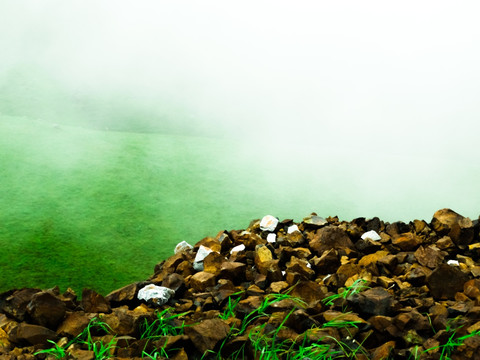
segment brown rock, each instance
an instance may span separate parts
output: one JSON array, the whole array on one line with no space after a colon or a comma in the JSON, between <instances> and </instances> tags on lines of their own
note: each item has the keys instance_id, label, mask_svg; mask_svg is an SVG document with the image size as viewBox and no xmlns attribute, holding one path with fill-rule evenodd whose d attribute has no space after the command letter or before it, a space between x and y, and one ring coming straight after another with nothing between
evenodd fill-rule
<instances>
[{"instance_id":1,"label":"brown rock","mask_svg":"<svg viewBox=\"0 0 480 360\"><path fill-rule=\"evenodd\" d=\"M190 285L193 290L197 292L201 292L206 290L207 288L215 286L215 275L211 273L200 271L193 275L190 279Z\"/></svg>"},{"instance_id":2,"label":"brown rock","mask_svg":"<svg viewBox=\"0 0 480 360\"><path fill-rule=\"evenodd\" d=\"M111 310L109 302L101 295L93 290L89 289L84 289L82 292L82 305L85 312L92 313L109 313Z\"/></svg>"},{"instance_id":3,"label":"brown rock","mask_svg":"<svg viewBox=\"0 0 480 360\"><path fill-rule=\"evenodd\" d=\"M62 336L68 336L75 337L81 333L87 326L93 317L95 317L95 314L86 314L82 310L77 312L68 312L64 320L59 326L57 330L57 333Z\"/></svg>"},{"instance_id":4,"label":"brown rock","mask_svg":"<svg viewBox=\"0 0 480 360\"><path fill-rule=\"evenodd\" d=\"M11 344L9 340L8 341L8 336L6 332L1 328L0 329L0 354L3 352L9 352L7 351L11 350Z\"/></svg>"},{"instance_id":5,"label":"brown rock","mask_svg":"<svg viewBox=\"0 0 480 360\"><path fill-rule=\"evenodd\" d=\"M142 322L142 325L145 318L145 314L140 313L133 310L129 310L127 306L123 306L112 309L112 313L102 316L102 320L109 326L114 334L122 336L127 335L133 336Z\"/></svg>"},{"instance_id":6,"label":"brown rock","mask_svg":"<svg viewBox=\"0 0 480 360\"><path fill-rule=\"evenodd\" d=\"M449 209L443 209L437 211L434 215L431 224L432 228L440 235L448 235L458 247L466 246L471 243L474 237L474 229L473 222L468 218L466 218Z\"/></svg>"},{"instance_id":7,"label":"brown rock","mask_svg":"<svg viewBox=\"0 0 480 360\"><path fill-rule=\"evenodd\" d=\"M237 310L239 313L248 314L254 311L259 308L262 304L264 300L263 296L250 296L245 299L241 300L237 305Z\"/></svg>"},{"instance_id":8,"label":"brown rock","mask_svg":"<svg viewBox=\"0 0 480 360\"><path fill-rule=\"evenodd\" d=\"M53 331L47 328L42 326L29 324L25 323L20 323L12 329L8 335L9 341L16 344L26 344L35 345L40 344L45 345L49 344L48 340L57 341L57 334Z\"/></svg>"},{"instance_id":9,"label":"brown rock","mask_svg":"<svg viewBox=\"0 0 480 360\"><path fill-rule=\"evenodd\" d=\"M106 300L110 302L114 302L118 303L131 301L135 299L136 293L137 293L138 283L132 283L121 288L113 291L106 296Z\"/></svg>"},{"instance_id":10,"label":"brown rock","mask_svg":"<svg viewBox=\"0 0 480 360\"><path fill-rule=\"evenodd\" d=\"M390 359L393 351L395 349L396 343L395 341L389 341L376 348L373 353L371 357L371 360L385 360Z\"/></svg>"},{"instance_id":11,"label":"brown rock","mask_svg":"<svg viewBox=\"0 0 480 360\"><path fill-rule=\"evenodd\" d=\"M204 353L208 350L213 350L218 343L223 340L227 337L230 330L230 328L227 323L222 320L217 318L218 319L211 319L205 320L198 324L193 326L185 327L185 333L190 339L198 351Z\"/></svg>"},{"instance_id":12,"label":"brown rock","mask_svg":"<svg viewBox=\"0 0 480 360\"><path fill-rule=\"evenodd\" d=\"M270 264L273 259L272 253L268 247L264 245L258 245L255 250L255 265L258 271L263 274L265 275L267 274L267 270Z\"/></svg>"},{"instance_id":13,"label":"brown rock","mask_svg":"<svg viewBox=\"0 0 480 360\"><path fill-rule=\"evenodd\" d=\"M432 295L435 299L454 299L456 292L462 291L465 283L468 279L468 275L464 273L456 267L445 264L441 264L427 277L426 282L429 289Z\"/></svg>"},{"instance_id":14,"label":"brown rock","mask_svg":"<svg viewBox=\"0 0 480 360\"><path fill-rule=\"evenodd\" d=\"M357 309L359 313L363 314L372 315L387 315L390 313L393 303L393 297L388 291L381 287L376 287L371 289L366 290L360 293L353 294L348 297L347 300L350 303Z\"/></svg>"},{"instance_id":15,"label":"brown rock","mask_svg":"<svg viewBox=\"0 0 480 360\"><path fill-rule=\"evenodd\" d=\"M328 310L322 313L322 317L324 318L325 322L334 322L338 323L347 322L353 322L360 324L366 324L368 323L357 314L352 312L348 313L341 312L332 310Z\"/></svg>"},{"instance_id":16,"label":"brown rock","mask_svg":"<svg viewBox=\"0 0 480 360\"><path fill-rule=\"evenodd\" d=\"M305 279L310 279L314 277L315 273L308 265L310 264L305 260L299 259L295 257L292 256L289 263L287 264L286 271L289 272L295 272L301 274L304 278Z\"/></svg>"},{"instance_id":17,"label":"brown rock","mask_svg":"<svg viewBox=\"0 0 480 360\"><path fill-rule=\"evenodd\" d=\"M12 318L18 321L24 321L27 310L26 308L28 303L31 301L33 295L41 291L42 290L37 289L25 288L27 289L15 290L0 294L0 311L8 315Z\"/></svg>"},{"instance_id":18,"label":"brown rock","mask_svg":"<svg viewBox=\"0 0 480 360\"><path fill-rule=\"evenodd\" d=\"M225 279L229 279L235 283L239 283L245 280L245 272L247 265L243 263L239 262L234 262L226 261L221 264L220 273L219 277Z\"/></svg>"},{"instance_id":19,"label":"brown rock","mask_svg":"<svg viewBox=\"0 0 480 360\"><path fill-rule=\"evenodd\" d=\"M273 282L271 283L269 288L269 292L274 293L280 293L284 290L288 288L289 284L287 282L283 281L276 281L278 282Z\"/></svg>"},{"instance_id":20,"label":"brown rock","mask_svg":"<svg viewBox=\"0 0 480 360\"><path fill-rule=\"evenodd\" d=\"M451 250L455 248L455 245L452 240L449 236L445 236L441 238L434 244L440 249L443 250Z\"/></svg>"},{"instance_id":21,"label":"brown rock","mask_svg":"<svg viewBox=\"0 0 480 360\"><path fill-rule=\"evenodd\" d=\"M418 262L423 266L429 267L429 268L433 269L439 265L447 254L446 252L442 251L435 245L431 245L425 248L421 246L415 251L414 255Z\"/></svg>"},{"instance_id":22,"label":"brown rock","mask_svg":"<svg viewBox=\"0 0 480 360\"><path fill-rule=\"evenodd\" d=\"M204 269L203 271L211 273L215 275L219 274L221 269L222 263L226 260L224 256L219 253L215 252L212 252L207 255L203 261Z\"/></svg>"},{"instance_id":23,"label":"brown rock","mask_svg":"<svg viewBox=\"0 0 480 360\"><path fill-rule=\"evenodd\" d=\"M34 294L27 306L27 310L33 321L36 324L55 330L64 317L66 312L66 304L49 292L44 291Z\"/></svg>"},{"instance_id":24,"label":"brown rock","mask_svg":"<svg viewBox=\"0 0 480 360\"><path fill-rule=\"evenodd\" d=\"M319 257L314 257L310 262L312 263L313 267L318 273L323 274L328 274L335 273L340 265L340 259L336 250L335 249L331 249L326 251Z\"/></svg>"},{"instance_id":25,"label":"brown rock","mask_svg":"<svg viewBox=\"0 0 480 360\"><path fill-rule=\"evenodd\" d=\"M392 244L399 247L401 250L406 251L412 251L421 244L421 239L416 235L410 232L406 233L404 233L394 236L392 240Z\"/></svg>"},{"instance_id":26,"label":"brown rock","mask_svg":"<svg viewBox=\"0 0 480 360\"><path fill-rule=\"evenodd\" d=\"M313 307L319 303L325 296L325 292L323 291L321 286L317 283L313 281L301 281L296 285L290 293L293 296L299 298L305 302L306 302L308 307Z\"/></svg>"},{"instance_id":27,"label":"brown rock","mask_svg":"<svg viewBox=\"0 0 480 360\"><path fill-rule=\"evenodd\" d=\"M311 250L320 256L324 253L322 252L332 249L338 249L347 248L354 249L354 245L345 231L335 226L330 225L325 227L324 227L317 230L315 236L311 239L309 243Z\"/></svg>"},{"instance_id":28,"label":"brown rock","mask_svg":"<svg viewBox=\"0 0 480 360\"><path fill-rule=\"evenodd\" d=\"M480 296L480 279L472 279L465 282L463 290L464 292L469 298L474 299Z\"/></svg>"}]
</instances>

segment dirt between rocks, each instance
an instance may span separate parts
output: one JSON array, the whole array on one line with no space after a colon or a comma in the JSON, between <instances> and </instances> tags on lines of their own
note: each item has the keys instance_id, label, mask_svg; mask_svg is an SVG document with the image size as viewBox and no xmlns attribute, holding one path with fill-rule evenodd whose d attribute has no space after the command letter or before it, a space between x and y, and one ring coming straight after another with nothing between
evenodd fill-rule
<instances>
[{"instance_id":1,"label":"dirt between rocks","mask_svg":"<svg viewBox=\"0 0 480 360\"><path fill-rule=\"evenodd\" d=\"M117 358L137 358L158 352L158 359L168 355L170 359L198 359L210 349L226 358L241 351L241 358L261 359L261 355L255 350L253 333L271 335L277 343L290 344L291 349L278 357L285 358L303 346L321 344L339 358L374 359L439 359L448 356L453 359L480 359L480 223L443 208L435 213L430 223L421 220L387 223L378 218L341 221L336 217L321 218L314 213L296 224L291 220L262 219L269 227L261 226L262 220L254 220L246 230L221 231L217 236L204 238L191 248L187 246L156 266L150 279L128 285L105 296L86 288L80 301L71 289L62 294L57 288L45 290L27 288L11 290L0 294L0 359L45 359L53 356L38 351L52 347L51 340L65 349L65 357L73 359L95 359L95 353L86 343L68 343L83 332L97 318L110 329L93 333L93 341L112 344L108 355ZM183 331L151 338L145 338L145 324L152 324L161 312L172 317L171 322ZM159 305L158 299L142 300L137 299L139 290L151 284L173 289L175 293L165 304ZM196 257L201 247L208 254L203 260Z\"/></svg>"}]
</instances>

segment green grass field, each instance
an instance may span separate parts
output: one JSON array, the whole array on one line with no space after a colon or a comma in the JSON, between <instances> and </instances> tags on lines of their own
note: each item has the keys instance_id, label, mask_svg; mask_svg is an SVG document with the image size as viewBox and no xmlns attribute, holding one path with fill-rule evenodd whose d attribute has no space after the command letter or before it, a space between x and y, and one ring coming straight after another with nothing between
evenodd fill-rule
<instances>
[{"instance_id":1,"label":"green grass field","mask_svg":"<svg viewBox=\"0 0 480 360\"><path fill-rule=\"evenodd\" d=\"M105 293L136 280L143 280L153 272L154 265L172 254L174 246L182 240L194 243L223 229L245 228L251 220L275 210L275 215L288 217L301 199L288 197L288 190L284 197L272 197L271 179L261 176L253 170L252 161L248 156L239 156L240 150L232 140L203 137L105 131L34 121L22 117L4 116L0 120L0 247L1 290L24 286L45 288L58 285L63 289L71 285L78 293L84 286ZM281 180L275 187L283 186ZM308 215L303 212L295 216Z\"/></svg>"}]
</instances>

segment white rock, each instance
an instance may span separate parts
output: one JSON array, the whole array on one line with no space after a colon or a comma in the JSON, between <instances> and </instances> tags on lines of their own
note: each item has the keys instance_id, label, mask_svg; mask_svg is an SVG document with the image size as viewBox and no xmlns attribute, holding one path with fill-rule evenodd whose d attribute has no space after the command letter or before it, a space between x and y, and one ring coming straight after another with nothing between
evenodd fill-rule
<instances>
[{"instance_id":1,"label":"white rock","mask_svg":"<svg viewBox=\"0 0 480 360\"><path fill-rule=\"evenodd\" d=\"M375 231L374 230L370 230L370 231L364 233L361 237L364 240L368 238L373 241L377 241L381 240L381 238L379 234Z\"/></svg>"},{"instance_id":2,"label":"white rock","mask_svg":"<svg viewBox=\"0 0 480 360\"><path fill-rule=\"evenodd\" d=\"M194 262L203 262L206 256L212 252L213 252L213 250L202 245L200 245L200 246L195 257Z\"/></svg>"},{"instance_id":3,"label":"white rock","mask_svg":"<svg viewBox=\"0 0 480 360\"><path fill-rule=\"evenodd\" d=\"M260 223L260 229L263 231L268 231L272 232L274 231L278 224L279 220L271 215L267 215L263 217Z\"/></svg>"},{"instance_id":4,"label":"white rock","mask_svg":"<svg viewBox=\"0 0 480 360\"><path fill-rule=\"evenodd\" d=\"M275 243L276 241L276 234L274 233L269 233L267 236L267 242L271 243Z\"/></svg>"},{"instance_id":5,"label":"white rock","mask_svg":"<svg viewBox=\"0 0 480 360\"><path fill-rule=\"evenodd\" d=\"M204 267L203 265L203 261L208 254L209 254L214 251L202 245L200 245L195 258L194 260L193 267L196 271L203 271Z\"/></svg>"},{"instance_id":6,"label":"white rock","mask_svg":"<svg viewBox=\"0 0 480 360\"><path fill-rule=\"evenodd\" d=\"M309 269L310 268L312 267L310 263L308 261L306 265Z\"/></svg>"},{"instance_id":7,"label":"white rock","mask_svg":"<svg viewBox=\"0 0 480 360\"><path fill-rule=\"evenodd\" d=\"M155 304L160 305L167 303L170 298L175 294L175 291L169 288L151 284L146 286L139 290L137 297L140 300L146 300L144 301L154 300Z\"/></svg>"},{"instance_id":8,"label":"white rock","mask_svg":"<svg viewBox=\"0 0 480 360\"><path fill-rule=\"evenodd\" d=\"M231 253L241 251L245 250L245 245L243 244L236 246L231 249L230 253L233 254Z\"/></svg>"},{"instance_id":9,"label":"white rock","mask_svg":"<svg viewBox=\"0 0 480 360\"><path fill-rule=\"evenodd\" d=\"M287 232L289 234L299 231L299 229L297 225L290 225L292 226L288 227Z\"/></svg>"},{"instance_id":10,"label":"white rock","mask_svg":"<svg viewBox=\"0 0 480 360\"><path fill-rule=\"evenodd\" d=\"M181 242L177 244L174 250L174 253L177 254L181 252L188 251L192 249L194 247L185 241L181 241Z\"/></svg>"},{"instance_id":11,"label":"white rock","mask_svg":"<svg viewBox=\"0 0 480 360\"><path fill-rule=\"evenodd\" d=\"M327 275L323 278L323 282L324 281L331 277L332 275L333 274L329 274Z\"/></svg>"},{"instance_id":12,"label":"white rock","mask_svg":"<svg viewBox=\"0 0 480 360\"><path fill-rule=\"evenodd\" d=\"M448 260L447 263L448 265L455 266L459 266L459 261L455 260Z\"/></svg>"}]
</instances>

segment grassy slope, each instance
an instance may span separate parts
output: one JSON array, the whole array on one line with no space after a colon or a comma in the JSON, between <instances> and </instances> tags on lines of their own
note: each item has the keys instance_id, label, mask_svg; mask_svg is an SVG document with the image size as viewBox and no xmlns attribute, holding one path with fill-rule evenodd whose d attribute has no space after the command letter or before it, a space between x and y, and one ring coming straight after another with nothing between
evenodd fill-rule
<instances>
[{"instance_id":1,"label":"grassy slope","mask_svg":"<svg viewBox=\"0 0 480 360\"><path fill-rule=\"evenodd\" d=\"M58 128L48 124L3 116L0 122L0 176L2 180L0 187L0 256L1 290L23 286L49 287L57 284L62 288L73 285L77 291L84 287L91 287L104 293L135 280L143 279L152 272L154 264L172 254L174 245L184 239L193 243L224 228L245 227L260 208L251 205L248 198L232 198L234 192L225 169L227 158L217 156L227 145L224 141L204 138L98 131L62 126Z\"/></svg>"}]
</instances>

